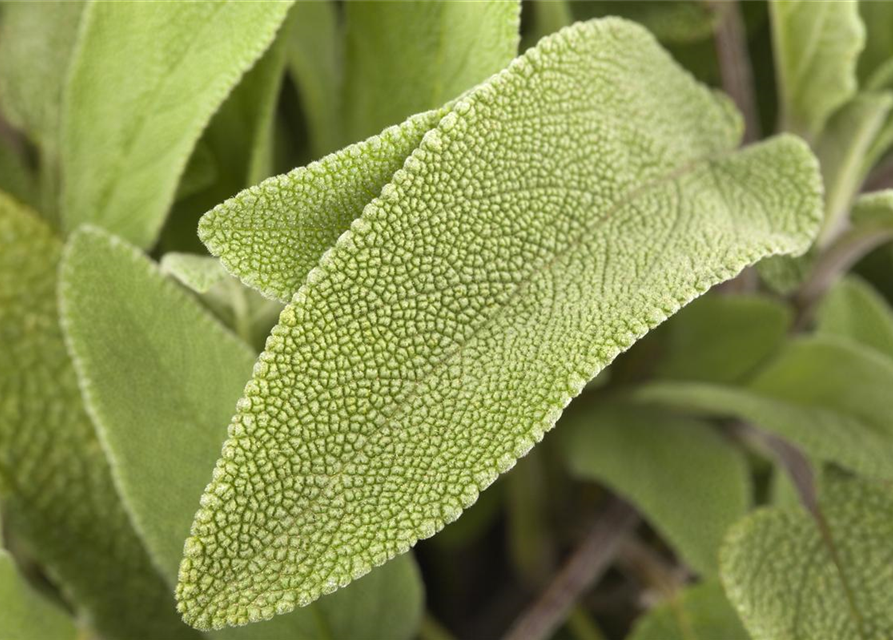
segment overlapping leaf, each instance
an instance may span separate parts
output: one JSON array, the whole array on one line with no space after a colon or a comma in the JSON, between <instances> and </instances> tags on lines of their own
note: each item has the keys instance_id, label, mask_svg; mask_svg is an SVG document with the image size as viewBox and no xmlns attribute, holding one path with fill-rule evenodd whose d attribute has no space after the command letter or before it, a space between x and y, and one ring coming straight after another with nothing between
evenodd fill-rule
<instances>
[{"instance_id":1,"label":"overlapping leaf","mask_svg":"<svg viewBox=\"0 0 893 640\"><path fill-rule=\"evenodd\" d=\"M787 136L733 155L741 127L727 105L677 67L646 31L625 21L608 20L576 25L544 40L504 71L457 102L317 267L283 313L240 403L203 507L197 515L182 565L178 596L185 618L198 627L216 627L291 609L350 582L455 519L495 477L538 441L585 382L651 327L711 286L768 254L803 252L810 242L820 213L820 186L815 161L801 142Z\"/></svg>"},{"instance_id":2,"label":"overlapping leaf","mask_svg":"<svg viewBox=\"0 0 893 640\"><path fill-rule=\"evenodd\" d=\"M817 313L817 332L821 334L839 335L856 341L876 350L889 358L893 358L893 313L883 298L867 283L855 276L850 276L837 285L825 296Z\"/></svg>"},{"instance_id":3,"label":"overlapping leaf","mask_svg":"<svg viewBox=\"0 0 893 640\"><path fill-rule=\"evenodd\" d=\"M629 640L751 640L736 613L728 601L718 581L711 581L685 589L677 596L651 610L637 622Z\"/></svg>"}]
</instances>

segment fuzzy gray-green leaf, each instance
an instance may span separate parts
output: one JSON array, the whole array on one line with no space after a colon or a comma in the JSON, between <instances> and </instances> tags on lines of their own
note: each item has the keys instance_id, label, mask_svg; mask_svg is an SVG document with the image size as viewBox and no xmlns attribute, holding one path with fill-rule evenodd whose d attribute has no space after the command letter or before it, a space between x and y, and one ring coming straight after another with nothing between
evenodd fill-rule
<instances>
[{"instance_id":1,"label":"fuzzy gray-green leaf","mask_svg":"<svg viewBox=\"0 0 893 640\"><path fill-rule=\"evenodd\" d=\"M734 154L741 127L729 108L677 66L644 29L619 19L578 24L546 39L458 102L320 262L283 312L241 400L207 494L210 501L197 514L181 568L178 598L185 618L199 627L215 627L304 605L406 550L459 516L494 479L539 440L585 383L636 339L705 290L768 254L803 252L812 240L820 215L820 179L815 161L803 143L785 136Z\"/></svg>"}]
</instances>

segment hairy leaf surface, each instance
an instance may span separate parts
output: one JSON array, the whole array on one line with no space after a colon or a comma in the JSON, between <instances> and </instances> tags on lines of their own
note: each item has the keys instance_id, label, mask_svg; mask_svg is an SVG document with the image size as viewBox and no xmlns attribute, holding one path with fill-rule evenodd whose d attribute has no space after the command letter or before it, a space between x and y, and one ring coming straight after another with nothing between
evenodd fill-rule
<instances>
[{"instance_id":1,"label":"hairy leaf surface","mask_svg":"<svg viewBox=\"0 0 893 640\"><path fill-rule=\"evenodd\" d=\"M819 498L820 520L816 519L801 507L763 509L752 514L730 532L722 551L722 577L728 594L754 640L801 639L805 640L878 639L893 636L893 510L893 497L889 483L872 482L830 473L825 475Z\"/></svg>"},{"instance_id":2,"label":"hairy leaf surface","mask_svg":"<svg viewBox=\"0 0 893 640\"><path fill-rule=\"evenodd\" d=\"M700 574L715 575L718 570L718 551L726 530L746 512L750 501L750 482L746 463L741 453L733 447L708 424L691 419L668 416L666 412L620 405L604 405L571 412L562 422L561 433L570 470L579 477L601 481L633 502L638 508L666 538L688 564Z\"/></svg>"},{"instance_id":3,"label":"hairy leaf surface","mask_svg":"<svg viewBox=\"0 0 893 640\"><path fill-rule=\"evenodd\" d=\"M242 75L269 46L288 9L288 2L243 3L222 1L191 3L91 3L85 11L81 40L72 65L63 118L62 166L64 170L63 215L69 231L84 223L95 223L145 248L153 243L175 194L177 182L194 145L213 114Z\"/></svg>"},{"instance_id":4,"label":"hairy leaf surface","mask_svg":"<svg viewBox=\"0 0 893 640\"><path fill-rule=\"evenodd\" d=\"M89 408L112 463L113 473L132 517L155 561L171 585L176 583L178 567L198 499L207 482L207 473L217 459L233 407L251 373L254 353L219 324L195 299L169 279L137 249L99 230L84 230L72 236L61 270L60 288L65 329ZM336 595L256 628L226 631L214 637L310 640L333 638L410 638L419 617L422 588L410 555L400 562L388 565ZM331 635L320 629L320 618Z\"/></svg>"},{"instance_id":5,"label":"hairy leaf surface","mask_svg":"<svg viewBox=\"0 0 893 640\"><path fill-rule=\"evenodd\" d=\"M686 588L676 597L655 607L637 622L629 640L751 640L718 581L710 581L698 585Z\"/></svg>"},{"instance_id":6,"label":"hairy leaf surface","mask_svg":"<svg viewBox=\"0 0 893 640\"><path fill-rule=\"evenodd\" d=\"M802 142L785 136L734 155L740 127L728 106L678 68L645 30L620 19L578 24L547 39L456 104L317 267L282 314L240 402L203 508L198 512L182 565L178 596L185 618L198 627L212 627L289 610L351 581L449 523L552 426L569 400L623 349L695 296L767 254L804 251L815 232L821 205L817 165Z\"/></svg>"},{"instance_id":7,"label":"hairy leaf surface","mask_svg":"<svg viewBox=\"0 0 893 640\"><path fill-rule=\"evenodd\" d=\"M4 500L10 526L27 540L34 554L79 613L105 637L126 640L196 637L195 633L178 620L170 591L156 572L121 505L107 463L81 400L76 375L63 342L56 301L56 273L63 246L50 229L30 212L5 196L0 194L0 352L4 355L0 372L0 480L7 491Z\"/></svg>"},{"instance_id":8,"label":"hairy leaf surface","mask_svg":"<svg viewBox=\"0 0 893 640\"><path fill-rule=\"evenodd\" d=\"M860 18L857 0L844 0L825 2L811 2L807 0L771 0L770 7L772 20L775 62L779 88L783 128L813 140L822 130L826 121L836 109L854 96L857 90L856 66L859 54L864 46L865 30Z\"/></svg>"},{"instance_id":9,"label":"hairy leaf surface","mask_svg":"<svg viewBox=\"0 0 893 640\"><path fill-rule=\"evenodd\" d=\"M883 297L866 282L855 276L851 275L837 284L824 298L817 314L817 333L837 335L852 339L874 349L890 358L893 358L893 313Z\"/></svg>"},{"instance_id":10,"label":"hairy leaf surface","mask_svg":"<svg viewBox=\"0 0 893 640\"><path fill-rule=\"evenodd\" d=\"M708 415L736 417L749 421L797 444L807 453L820 460L834 462L874 477L893 478L893 409L888 402L889 390L893 385L893 363L888 358L850 341L827 335L795 340L744 388L706 383L652 383L632 393L635 398Z\"/></svg>"}]
</instances>

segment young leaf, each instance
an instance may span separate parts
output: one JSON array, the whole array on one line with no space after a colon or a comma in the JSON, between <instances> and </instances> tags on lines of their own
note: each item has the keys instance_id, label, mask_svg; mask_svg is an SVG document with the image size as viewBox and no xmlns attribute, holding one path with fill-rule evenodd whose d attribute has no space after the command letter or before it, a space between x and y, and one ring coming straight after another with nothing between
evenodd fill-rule
<instances>
[{"instance_id":1,"label":"young leaf","mask_svg":"<svg viewBox=\"0 0 893 640\"><path fill-rule=\"evenodd\" d=\"M820 334L837 335L852 339L874 349L890 358L893 358L893 313L883 297L866 282L855 276L849 276L836 285L824 298L818 310L816 331Z\"/></svg>"},{"instance_id":2,"label":"young leaf","mask_svg":"<svg viewBox=\"0 0 893 640\"><path fill-rule=\"evenodd\" d=\"M76 376L63 342L56 301L56 272L63 246L48 227L6 195L0 195L0 351L4 358L0 373L0 476L7 491L4 503L10 526L27 540L34 554L79 613L106 638L126 640L197 637L177 617L170 591L156 572L119 501L107 463L81 401Z\"/></svg>"},{"instance_id":3,"label":"young leaf","mask_svg":"<svg viewBox=\"0 0 893 640\"><path fill-rule=\"evenodd\" d=\"M77 632L71 618L58 607L45 600L42 596L35 592L19 574L12 557L0 548L0 621L0 631L4 640L75 640Z\"/></svg>"},{"instance_id":4,"label":"young leaf","mask_svg":"<svg viewBox=\"0 0 893 640\"><path fill-rule=\"evenodd\" d=\"M811 140L820 134L827 120L835 110L854 96L857 90L856 66L858 57L864 45L865 35L856 0L844 0L825 2L811 2L807 0L771 0L770 5L773 33L775 62L782 117L782 128Z\"/></svg>"},{"instance_id":5,"label":"young leaf","mask_svg":"<svg viewBox=\"0 0 893 640\"><path fill-rule=\"evenodd\" d=\"M191 295L176 285L135 248L99 230L84 229L72 235L61 267L60 296L66 334L92 417L111 461L114 477L134 522L153 558L170 584L175 584L183 546L195 509L195 502L207 483L207 473L217 458L231 410L251 373L255 354L208 314ZM228 632L220 638L323 639L316 618L323 618L329 627L352 625L349 632L331 634L336 638L407 638L413 633L421 602L421 587L410 555L400 563L389 566L354 584L331 603L326 600L255 629ZM388 615L372 624L365 616L375 606L388 606Z\"/></svg>"},{"instance_id":6,"label":"young leaf","mask_svg":"<svg viewBox=\"0 0 893 640\"><path fill-rule=\"evenodd\" d=\"M786 136L732 155L740 129L728 106L678 68L644 29L619 19L578 24L548 38L456 104L322 261L283 312L240 402L208 493L209 503L198 512L182 565L178 596L185 619L200 627L212 627L286 611L342 586L454 520L495 478L540 439L586 382L636 339L706 289L768 254L805 251L820 215L820 181L814 159L801 141Z\"/></svg>"},{"instance_id":7,"label":"young leaf","mask_svg":"<svg viewBox=\"0 0 893 640\"><path fill-rule=\"evenodd\" d=\"M517 54L519 37L520 3L516 0L490 0L468 3L415 1L398 3L350 2L345 5L346 38L344 98L346 143L363 139L413 114L437 108L505 67Z\"/></svg>"},{"instance_id":8,"label":"young leaf","mask_svg":"<svg viewBox=\"0 0 893 640\"><path fill-rule=\"evenodd\" d=\"M739 381L770 357L784 342L793 317L788 307L767 297L742 295L729 296L707 295L683 309L667 324L663 345L665 350L655 370L655 374L664 378L710 381L720 383L731 383Z\"/></svg>"},{"instance_id":9,"label":"young leaf","mask_svg":"<svg viewBox=\"0 0 893 640\"><path fill-rule=\"evenodd\" d=\"M819 520L800 507L764 509L756 512L732 529L724 545L721 560L722 576L729 598L736 607L753 640L777 640L781 638L808 638L812 640L839 640L843 638L886 638L893 634L893 526L893 497L888 483L866 481L829 472L825 477L819 496Z\"/></svg>"},{"instance_id":10,"label":"young leaf","mask_svg":"<svg viewBox=\"0 0 893 640\"><path fill-rule=\"evenodd\" d=\"M718 550L728 528L747 512L751 490L747 465L742 455L707 424L691 419L668 416L666 412L621 405L604 405L572 411L561 423L562 442L571 472L579 477L601 481L630 500L666 538L688 564L700 574L715 575L718 570Z\"/></svg>"},{"instance_id":11,"label":"young leaf","mask_svg":"<svg viewBox=\"0 0 893 640\"><path fill-rule=\"evenodd\" d=\"M832 461L870 476L893 479L893 413L887 400L893 381L893 361L851 341L827 336L800 339L792 343L744 388L704 383L655 383L646 385L632 394L639 401L653 402L708 415L740 417L799 445L811 456L823 461Z\"/></svg>"},{"instance_id":12,"label":"young leaf","mask_svg":"<svg viewBox=\"0 0 893 640\"><path fill-rule=\"evenodd\" d=\"M68 84L63 125L62 163L64 172L63 211L65 226L70 230L84 223L95 223L145 248L153 243L174 196L178 179L202 130L238 80L269 46L289 7L288 2L122 3L95 2L88 5Z\"/></svg>"},{"instance_id":13,"label":"young leaf","mask_svg":"<svg viewBox=\"0 0 893 640\"><path fill-rule=\"evenodd\" d=\"M649 611L636 625L628 640L751 640L736 613L727 599L718 581L710 581L684 589L679 595Z\"/></svg>"}]
</instances>

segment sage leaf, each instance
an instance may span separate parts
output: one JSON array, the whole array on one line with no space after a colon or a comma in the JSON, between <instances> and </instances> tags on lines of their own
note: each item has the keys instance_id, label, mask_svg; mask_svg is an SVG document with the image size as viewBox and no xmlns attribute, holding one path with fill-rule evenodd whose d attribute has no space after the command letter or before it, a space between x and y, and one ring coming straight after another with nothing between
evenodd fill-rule
<instances>
[{"instance_id":1,"label":"sage leaf","mask_svg":"<svg viewBox=\"0 0 893 640\"><path fill-rule=\"evenodd\" d=\"M747 512L751 490L748 468L742 454L706 423L691 419L669 416L664 412L623 405L602 405L571 412L562 420L560 430L564 452L572 473L578 477L600 481L630 500L680 554L683 560L700 574L715 575L718 571L718 551L727 529Z\"/></svg>"},{"instance_id":2,"label":"sage leaf","mask_svg":"<svg viewBox=\"0 0 893 640\"><path fill-rule=\"evenodd\" d=\"M39 202L37 182L34 173L26 166L22 157L13 146L0 141L0 190L24 204L33 207Z\"/></svg>"},{"instance_id":3,"label":"sage leaf","mask_svg":"<svg viewBox=\"0 0 893 640\"><path fill-rule=\"evenodd\" d=\"M56 299L57 269L63 246L48 226L19 204L0 193L0 323L0 352L5 360L0 372L0 476L5 487L4 512L10 527L28 541L34 555L83 619L89 621L104 638L127 640L154 640L158 638L194 638L198 635L178 620L170 590L155 570L120 501L108 465L82 401L74 369L67 353L59 323Z\"/></svg>"},{"instance_id":4,"label":"sage leaf","mask_svg":"<svg viewBox=\"0 0 893 640\"><path fill-rule=\"evenodd\" d=\"M572 2L572 8L577 19L583 19L607 16L617 16L638 22L647 28L661 42L667 44L688 44L711 38L717 24L722 17L722 5L715 6L695 0L638 0L634 3L623 0L592 0L587 2Z\"/></svg>"},{"instance_id":5,"label":"sage leaf","mask_svg":"<svg viewBox=\"0 0 893 640\"><path fill-rule=\"evenodd\" d=\"M160 265L161 270L170 275L186 287L198 293L206 293L227 278L228 274L217 259L206 256L191 254L172 252L165 254L162 258Z\"/></svg>"},{"instance_id":6,"label":"sage leaf","mask_svg":"<svg viewBox=\"0 0 893 640\"><path fill-rule=\"evenodd\" d=\"M859 11L866 30L866 38L865 47L858 61L858 68L860 83L871 89L890 88L890 82L893 78L893 6L886 2L873 2L864 0L859 2Z\"/></svg>"},{"instance_id":7,"label":"sage leaf","mask_svg":"<svg viewBox=\"0 0 893 640\"><path fill-rule=\"evenodd\" d=\"M856 276L850 275L832 288L822 301L817 313L817 333L821 334L836 335L852 339L883 354L889 358L893 358L893 313L883 297L866 282Z\"/></svg>"},{"instance_id":8,"label":"sage leaf","mask_svg":"<svg viewBox=\"0 0 893 640\"><path fill-rule=\"evenodd\" d=\"M341 587L455 520L493 480L544 435L573 396L620 352L688 301L767 254L804 252L813 237L821 210L819 169L803 142L785 136L734 154L741 125L728 106L678 68L647 31L626 21L613 19L578 24L550 37L459 100L313 271L283 312L237 408L224 449L186 545L177 592L184 619L202 629L285 612Z\"/></svg>"},{"instance_id":9,"label":"sage leaf","mask_svg":"<svg viewBox=\"0 0 893 640\"><path fill-rule=\"evenodd\" d=\"M659 605L651 610L637 622L628 640L751 640L734 610L725 595L722 587L718 581L708 581L683 590L676 596Z\"/></svg>"},{"instance_id":10,"label":"sage leaf","mask_svg":"<svg viewBox=\"0 0 893 640\"><path fill-rule=\"evenodd\" d=\"M835 110L854 96L857 90L856 64L865 41L865 28L861 21L857 0L845 0L826 2L811 2L807 0L771 0L769 4L772 22L773 44L783 129L813 140L821 133L827 120Z\"/></svg>"},{"instance_id":11,"label":"sage leaf","mask_svg":"<svg viewBox=\"0 0 893 640\"><path fill-rule=\"evenodd\" d=\"M53 605L32 589L18 572L13 559L6 551L0 549L0 601L3 605L0 609L0 628L4 640L75 640L77 632L71 618L57 606Z\"/></svg>"},{"instance_id":12,"label":"sage leaf","mask_svg":"<svg viewBox=\"0 0 893 640\"><path fill-rule=\"evenodd\" d=\"M721 383L733 383L743 379L774 354L784 342L793 318L790 309L785 305L767 297L754 295L706 295L683 309L667 323L664 333L662 357L655 368L655 376L671 379L700 380Z\"/></svg>"},{"instance_id":13,"label":"sage leaf","mask_svg":"<svg viewBox=\"0 0 893 640\"><path fill-rule=\"evenodd\" d=\"M519 38L520 2L513 0L489 0L470 3L410 1L397 3L352 2L345 4L346 38L344 95L346 142L361 140L411 115L439 107L505 67L517 54Z\"/></svg>"},{"instance_id":14,"label":"sage leaf","mask_svg":"<svg viewBox=\"0 0 893 640\"><path fill-rule=\"evenodd\" d=\"M749 421L798 445L813 458L836 463L872 477L893 479L893 413L887 400L893 380L893 361L850 340L825 335L798 339L792 342L768 365L744 387L703 383L649 383L630 394L638 401L660 404L703 415L735 417Z\"/></svg>"},{"instance_id":15,"label":"sage leaf","mask_svg":"<svg viewBox=\"0 0 893 640\"><path fill-rule=\"evenodd\" d=\"M721 562L722 576L729 598L736 607L753 640L776 640L780 638L808 638L812 640L838 640L842 638L884 638L893 634L893 576L893 496L888 483L874 482L846 476L838 472L825 474L819 496L819 520L800 507L763 509L755 512L733 528L724 544Z\"/></svg>"},{"instance_id":16,"label":"sage leaf","mask_svg":"<svg viewBox=\"0 0 893 640\"><path fill-rule=\"evenodd\" d=\"M144 248L153 244L176 191L176 185L194 145L213 114L242 75L270 45L289 8L288 2L243 3L222 1L197 3L90 3L84 13L80 44L76 49L66 93L63 121L62 166L64 171L63 214L66 229L71 230L84 223L94 223Z\"/></svg>"},{"instance_id":17,"label":"sage leaf","mask_svg":"<svg viewBox=\"0 0 893 640\"><path fill-rule=\"evenodd\" d=\"M72 235L61 269L60 295L65 331L90 411L110 459L117 486L150 553L168 582L174 586L183 547L195 509L195 502L207 483L207 472L217 458L233 406L251 372L255 354L214 319L198 302L134 247L99 230L87 228ZM419 619L422 586L410 555L400 562L382 568L337 595L257 628L227 631L213 637L240 639L254 638L273 639L382 638L409 639ZM320 631L319 619L325 620L331 634ZM369 615L377 615L383 619L370 622Z\"/></svg>"}]
</instances>

